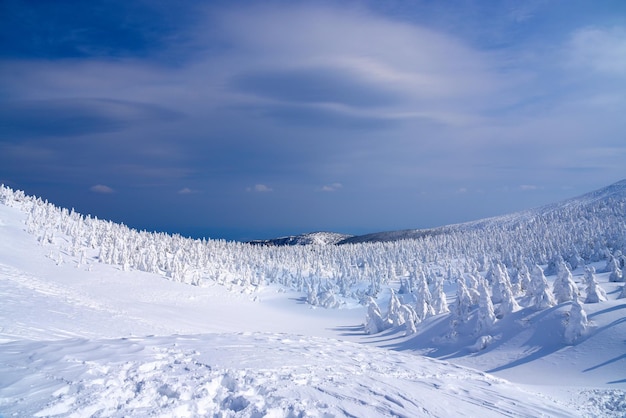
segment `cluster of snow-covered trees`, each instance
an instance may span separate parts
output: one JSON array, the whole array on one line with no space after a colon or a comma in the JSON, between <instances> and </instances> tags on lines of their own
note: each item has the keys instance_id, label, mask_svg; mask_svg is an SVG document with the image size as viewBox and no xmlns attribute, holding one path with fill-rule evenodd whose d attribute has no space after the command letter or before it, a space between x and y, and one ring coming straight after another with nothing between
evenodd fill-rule
<instances>
[{"instance_id":1,"label":"cluster of snow-covered trees","mask_svg":"<svg viewBox=\"0 0 626 418\"><path fill-rule=\"evenodd\" d=\"M470 332L485 344L484 338L490 338L489 334L499 320L523 308L540 311L565 303L572 304L565 323L564 338L567 343L573 343L585 332L588 322L581 300L586 304L603 302L607 300L607 295L598 283L594 266L586 266L583 283L584 297L574 280L569 266L562 258L556 261L556 274L552 285L549 284L542 267L534 265L530 271L525 265L511 277L509 270L500 262L493 262L485 273L474 271L456 273L456 299L449 310L442 288L442 280L437 278L429 284L425 276L420 273L410 282L418 284L407 286L410 290L406 293L406 282L402 283L399 296L392 289L388 303L388 312L384 314L374 299L369 297L364 332L372 334L391 328L404 326L407 335L415 333L417 325L425 319L438 314L450 312L450 338L455 338L461 328L466 335L469 323L473 327ZM613 256L607 266L606 271L611 273L610 277L619 276L619 281L623 281L620 268L613 265ZM623 284L619 298L626 298L626 285Z\"/></svg>"},{"instance_id":2,"label":"cluster of snow-covered trees","mask_svg":"<svg viewBox=\"0 0 626 418\"><path fill-rule=\"evenodd\" d=\"M197 240L175 235L134 230L126 226L59 208L48 202L2 186L0 190L0 204L19 206L28 213L25 227L44 245L52 245L60 250L56 256L61 263L64 253L83 265L94 261L159 274L171 280L202 286L211 283L238 285L246 288L275 283L303 292L311 305L338 308L347 297L369 304L366 330L373 333L392 326L405 326L408 333L414 332L416 324L428 317L450 311L443 290L444 283L456 283L457 297L452 309L453 329L467 322L471 311L476 317L476 334L484 333L500 318L520 309L520 305L542 309L574 300L570 322L583 322L584 315L573 309L578 302L578 290L572 280L571 270L588 263L606 259L611 281L624 281L622 270L626 261L623 252L626 247L626 193L616 194L511 216L440 228L417 239L341 245L267 246L217 240ZM584 303L601 301L606 298L589 269ZM388 314L383 315L374 300L385 286L392 284L399 290L392 295ZM545 274L557 276L551 290L540 265L546 265Z\"/></svg>"}]
</instances>

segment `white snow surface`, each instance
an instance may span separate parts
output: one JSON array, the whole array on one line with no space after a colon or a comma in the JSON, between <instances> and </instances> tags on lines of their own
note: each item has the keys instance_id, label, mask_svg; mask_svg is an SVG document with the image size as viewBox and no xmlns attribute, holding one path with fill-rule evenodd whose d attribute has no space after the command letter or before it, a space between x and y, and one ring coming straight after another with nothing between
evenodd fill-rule
<instances>
[{"instance_id":1,"label":"white snow surface","mask_svg":"<svg viewBox=\"0 0 626 418\"><path fill-rule=\"evenodd\" d=\"M559 328L570 305L566 304L541 312L517 311L498 323L479 351L469 349L476 338L463 334L446 340L441 331L448 328L446 316L436 316L421 324L417 335L405 337L398 328L372 336L363 335L364 306L347 304L341 309L314 309L303 302L303 295L272 285L255 289L219 286L200 287L169 281L160 276L97 263L92 257L80 265L75 257L59 252L53 244L41 245L24 230L25 213L0 204L0 417L210 416L231 417L430 416L512 416L517 417L626 416L626 319L626 300L616 298L623 284L607 283L606 274L597 277L611 299L606 303L584 306L592 326L582 341L572 346L562 343ZM582 287L582 272L575 272L575 282Z\"/></svg>"}]
</instances>

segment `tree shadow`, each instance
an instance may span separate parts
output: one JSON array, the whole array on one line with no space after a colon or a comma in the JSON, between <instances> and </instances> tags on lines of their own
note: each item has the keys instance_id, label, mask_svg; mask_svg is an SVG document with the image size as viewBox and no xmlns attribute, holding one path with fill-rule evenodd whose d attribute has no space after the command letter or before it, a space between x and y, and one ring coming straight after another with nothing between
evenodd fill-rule
<instances>
[{"instance_id":1,"label":"tree shadow","mask_svg":"<svg viewBox=\"0 0 626 418\"><path fill-rule=\"evenodd\" d=\"M363 325L350 325L346 326L339 326L329 329L338 333L339 336L349 337L358 336L365 336L364 329Z\"/></svg>"},{"instance_id":2,"label":"tree shadow","mask_svg":"<svg viewBox=\"0 0 626 418\"><path fill-rule=\"evenodd\" d=\"M606 383L610 384L619 384L626 383L626 379L622 379L620 380L610 381Z\"/></svg>"},{"instance_id":3,"label":"tree shadow","mask_svg":"<svg viewBox=\"0 0 626 418\"><path fill-rule=\"evenodd\" d=\"M595 317L596 316L611 312L622 309L626 309L626 304L622 304L620 305L614 306L606 309L589 314L588 313L588 318L591 319Z\"/></svg>"},{"instance_id":4,"label":"tree shadow","mask_svg":"<svg viewBox=\"0 0 626 418\"><path fill-rule=\"evenodd\" d=\"M597 365L583 370L583 372L587 372L592 371L610 364L620 360L622 359L626 359L626 354L622 354L622 355L616 357L612 359L606 361Z\"/></svg>"},{"instance_id":5,"label":"tree shadow","mask_svg":"<svg viewBox=\"0 0 626 418\"><path fill-rule=\"evenodd\" d=\"M553 353L559 350L562 346L558 346L542 347L536 351L527 356L514 361L509 363L486 371L488 373L494 373L512 368L540 359Z\"/></svg>"}]
</instances>

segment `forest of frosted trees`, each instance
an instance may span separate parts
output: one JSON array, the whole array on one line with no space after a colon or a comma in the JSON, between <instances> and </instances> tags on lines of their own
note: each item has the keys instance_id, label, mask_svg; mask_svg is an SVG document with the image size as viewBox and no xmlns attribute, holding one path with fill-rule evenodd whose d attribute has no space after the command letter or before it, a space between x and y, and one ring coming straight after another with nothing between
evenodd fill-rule
<instances>
[{"instance_id":1,"label":"forest of frosted trees","mask_svg":"<svg viewBox=\"0 0 626 418\"><path fill-rule=\"evenodd\" d=\"M394 241L337 245L267 246L207 239L197 240L169 234L140 231L118 224L57 207L48 202L2 186L0 190L0 203L17 207L27 213L26 228L44 246L51 246L50 257L61 263L70 258L80 266L96 262L116 265L125 270L134 269L158 274L171 280L201 286L214 283L249 290L261 285L278 284L305 294L308 304L330 308L340 307L349 298L369 305L365 331L374 333L391 326L405 326L408 333L414 332L416 324L430 316L450 312L453 330L467 321L470 310L475 312L476 333L480 334L501 317L521 309L520 305L542 309L573 300L571 320L583 323L586 319L577 309L579 294L570 272L589 263L606 260L606 270L611 272L611 281L623 282L622 270L626 258L622 255L626 248L626 186L602 195L591 194L579 199L513 215L446 227L419 238ZM605 299L594 278L594 271L589 267L586 274L586 302ZM380 312L375 300L384 287L394 288L387 313ZM443 289L445 283L456 285L456 300L452 307L448 306ZM549 286L544 275L556 275L553 286ZM571 325L570 337L581 331Z\"/></svg>"}]
</instances>

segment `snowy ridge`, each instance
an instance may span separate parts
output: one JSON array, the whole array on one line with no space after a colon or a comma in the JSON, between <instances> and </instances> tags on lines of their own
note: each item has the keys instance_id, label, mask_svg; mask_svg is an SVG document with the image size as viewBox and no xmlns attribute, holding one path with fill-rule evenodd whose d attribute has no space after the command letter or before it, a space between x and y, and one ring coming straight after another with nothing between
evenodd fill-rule
<instances>
[{"instance_id":1,"label":"snowy ridge","mask_svg":"<svg viewBox=\"0 0 626 418\"><path fill-rule=\"evenodd\" d=\"M258 240L249 241L248 243L258 245L278 246L287 245L333 245L343 241L351 237L350 235L332 232L315 232L311 233L308 233L297 235L275 238L276 239Z\"/></svg>"},{"instance_id":2,"label":"snowy ridge","mask_svg":"<svg viewBox=\"0 0 626 418\"><path fill-rule=\"evenodd\" d=\"M501 228L524 227L526 223L532 222L536 218L572 216L567 212L578 211L581 216L595 211L603 206L614 206L622 217L626 216L626 211L623 206L626 201L626 180L622 180L604 188L576 197L559 202L546 205L534 209L457 224L425 229L411 229L373 233L349 237L337 243L340 244L378 242L384 242L422 238L426 237L472 229Z\"/></svg>"}]
</instances>

